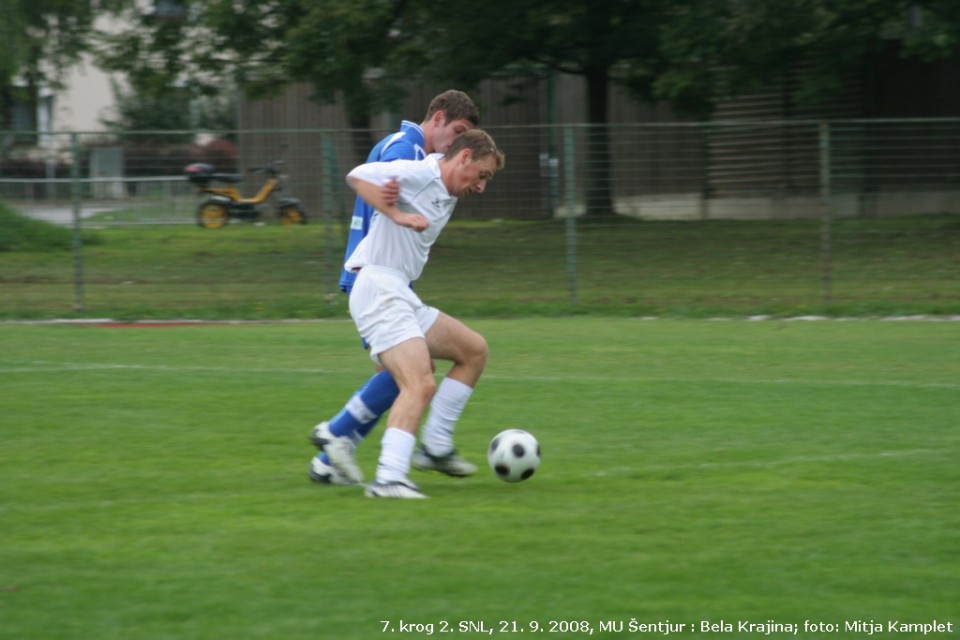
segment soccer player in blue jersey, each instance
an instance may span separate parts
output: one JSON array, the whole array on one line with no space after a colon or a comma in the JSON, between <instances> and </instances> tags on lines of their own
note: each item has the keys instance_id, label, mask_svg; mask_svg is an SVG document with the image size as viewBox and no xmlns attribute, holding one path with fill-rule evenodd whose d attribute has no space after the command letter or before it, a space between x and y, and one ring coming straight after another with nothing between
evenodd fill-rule
<instances>
[{"instance_id":1,"label":"soccer player in blue jersey","mask_svg":"<svg viewBox=\"0 0 960 640\"><path fill-rule=\"evenodd\" d=\"M479 125L479 111L469 96L458 90L448 90L436 96L431 102L421 125L403 120L400 130L383 138L368 155L367 162L388 162L398 160L421 160L431 153L445 153L458 135ZM357 445L371 432L381 417L393 404L400 390L388 371L379 368L334 417L314 427L310 438L320 448L323 433L335 436L351 436ZM412 459L415 467L424 470L437 470L452 476L471 476L477 468L459 456L453 448L452 427L448 405L467 392L452 381L436 393L431 414L423 432L423 443ZM324 484L351 485L363 482L358 468L346 475L331 464L328 456L321 449L311 461L308 473L311 480ZM358 196L355 203L345 255L347 260L368 233L374 209ZM344 269L340 282L340 289L350 295L357 274ZM384 188L385 194L390 192L390 186ZM431 422L441 425L431 427Z\"/></svg>"}]
</instances>

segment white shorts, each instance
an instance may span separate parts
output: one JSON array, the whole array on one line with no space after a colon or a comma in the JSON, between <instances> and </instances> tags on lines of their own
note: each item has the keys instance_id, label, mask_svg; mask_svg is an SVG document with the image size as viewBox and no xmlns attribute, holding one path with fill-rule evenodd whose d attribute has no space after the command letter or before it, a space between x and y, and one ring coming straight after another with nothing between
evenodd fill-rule
<instances>
[{"instance_id":1,"label":"white shorts","mask_svg":"<svg viewBox=\"0 0 960 640\"><path fill-rule=\"evenodd\" d=\"M366 266L359 272L349 297L350 313L363 340L370 345L370 358L379 365L379 354L401 343L413 338L423 338L439 315L439 310L423 303L409 285L407 278L400 272L385 267Z\"/></svg>"}]
</instances>

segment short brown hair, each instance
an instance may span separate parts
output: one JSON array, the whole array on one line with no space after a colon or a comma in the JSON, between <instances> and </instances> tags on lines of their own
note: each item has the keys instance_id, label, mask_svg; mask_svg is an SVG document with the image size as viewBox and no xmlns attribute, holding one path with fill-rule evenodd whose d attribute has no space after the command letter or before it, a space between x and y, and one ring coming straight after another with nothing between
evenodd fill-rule
<instances>
[{"instance_id":1,"label":"short brown hair","mask_svg":"<svg viewBox=\"0 0 960 640\"><path fill-rule=\"evenodd\" d=\"M470 149L474 160L491 155L495 157L497 170L503 169L505 162L505 154L497 148L496 143L490 135L481 129L470 129L456 137L445 154L445 159L449 160L465 149Z\"/></svg>"},{"instance_id":2,"label":"short brown hair","mask_svg":"<svg viewBox=\"0 0 960 640\"><path fill-rule=\"evenodd\" d=\"M434 97L429 106L424 121L429 120L437 111L443 111L445 115L445 124L455 120L463 119L472 123L474 127L479 126L479 110L472 100L466 93L456 90L448 90Z\"/></svg>"}]
</instances>

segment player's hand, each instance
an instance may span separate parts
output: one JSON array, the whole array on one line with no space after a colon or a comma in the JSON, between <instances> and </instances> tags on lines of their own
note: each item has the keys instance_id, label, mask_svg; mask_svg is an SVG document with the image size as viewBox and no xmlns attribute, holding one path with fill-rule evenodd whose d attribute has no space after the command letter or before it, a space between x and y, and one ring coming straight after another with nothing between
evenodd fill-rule
<instances>
[{"instance_id":1,"label":"player's hand","mask_svg":"<svg viewBox=\"0 0 960 640\"><path fill-rule=\"evenodd\" d=\"M394 221L399 225L420 232L424 231L429 225L427 219L423 216L419 214L407 213L400 213L398 217Z\"/></svg>"},{"instance_id":2,"label":"player's hand","mask_svg":"<svg viewBox=\"0 0 960 640\"><path fill-rule=\"evenodd\" d=\"M380 190L381 194L385 201L390 206L394 206L397 202L400 190L399 183L394 176L390 181L383 185Z\"/></svg>"}]
</instances>

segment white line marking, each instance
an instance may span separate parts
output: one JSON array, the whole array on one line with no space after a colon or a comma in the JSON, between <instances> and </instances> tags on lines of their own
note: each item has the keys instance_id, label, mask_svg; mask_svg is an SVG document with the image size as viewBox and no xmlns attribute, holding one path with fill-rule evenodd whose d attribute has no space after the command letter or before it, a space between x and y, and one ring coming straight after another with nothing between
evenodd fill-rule
<instances>
[{"instance_id":1,"label":"white line marking","mask_svg":"<svg viewBox=\"0 0 960 640\"><path fill-rule=\"evenodd\" d=\"M218 366L198 366L143 364L80 363L35 361L9 367L0 366L0 374L9 373L55 373L79 371L118 370L167 371L233 372L272 373L303 373L326 374L348 373L348 371L331 369L315 368L249 368Z\"/></svg>"}]
</instances>

